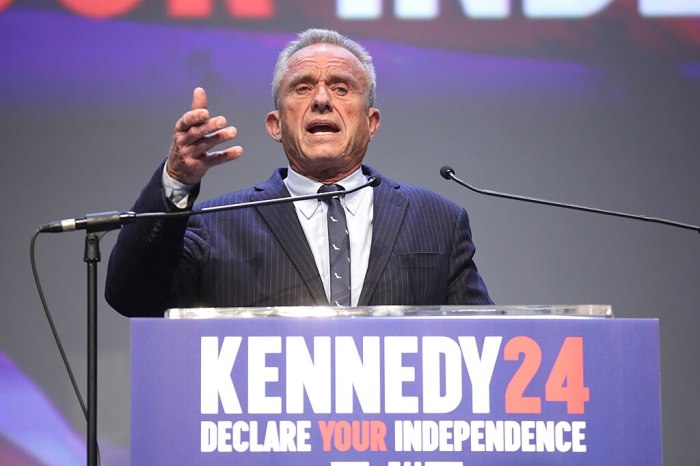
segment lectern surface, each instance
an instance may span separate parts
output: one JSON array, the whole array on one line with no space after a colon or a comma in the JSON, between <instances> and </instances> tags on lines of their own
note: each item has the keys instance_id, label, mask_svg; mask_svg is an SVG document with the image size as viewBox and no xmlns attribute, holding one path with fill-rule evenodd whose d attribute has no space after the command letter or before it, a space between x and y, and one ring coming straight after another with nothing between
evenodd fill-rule
<instances>
[{"instance_id":1,"label":"lectern surface","mask_svg":"<svg viewBox=\"0 0 700 466\"><path fill-rule=\"evenodd\" d=\"M613 317L611 305L530 305L508 306L453 306L377 306L355 307L305 306L277 307L202 308L175 308L167 310L165 314L165 318L176 319L224 318L241 317L479 317L514 316L533 317L537 316L548 317Z\"/></svg>"}]
</instances>

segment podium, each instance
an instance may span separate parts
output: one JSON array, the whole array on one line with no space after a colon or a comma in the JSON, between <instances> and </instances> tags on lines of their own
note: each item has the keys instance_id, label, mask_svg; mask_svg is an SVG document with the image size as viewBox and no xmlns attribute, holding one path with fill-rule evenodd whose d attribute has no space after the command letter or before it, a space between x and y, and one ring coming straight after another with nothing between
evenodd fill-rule
<instances>
[{"instance_id":1,"label":"podium","mask_svg":"<svg viewBox=\"0 0 700 466\"><path fill-rule=\"evenodd\" d=\"M657 319L614 319L609 306L415 307L380 306L348 309L309 307L214 309L170 309L164 319L132 319L131 439L132 465L257 465L404 466L528 465L662 465L659 372L658 323Z\"/></svg>"}]
</instances>

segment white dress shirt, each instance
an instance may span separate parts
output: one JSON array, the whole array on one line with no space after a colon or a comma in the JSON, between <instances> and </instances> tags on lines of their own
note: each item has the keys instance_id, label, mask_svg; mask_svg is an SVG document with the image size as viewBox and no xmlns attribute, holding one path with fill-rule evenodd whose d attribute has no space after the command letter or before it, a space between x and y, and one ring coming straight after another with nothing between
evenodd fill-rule
<instances>
[{"instance_id":1,"label":"white dress shirt","mask_svg":"<svg viewBox=\"0 0 700 466\"><path fill-rule=\"evenodd\" d=\"M351 305L357 307L368 265L372 235L373 207L373 189L363 189L354 193L341 197L341 203L345 209L350 242L351 266ZM330 299L330 274L328 229L326 217L327 203L317 200L294 201L296 212L312 253L326 292L326 296ZM288 168L288 175L284 182L292 197L312 194L316 194L322 183L307 178ZM193 186L180 183L170 177L164 167L162 181L167 197L180 208L184 208L187 204L188 195ZM367 182L367 177L358 169L346 178L335 183L348 190Z\"/></svg>"},{"instance_id":2,"label":"white dress shirt","mask_svg":"<svg viewBox=\"0 0 700 466\"><path fill-rule=\"evenodd\" d=\"M363 189L354 193L341 197L341 204L345 210L350 242L351 268L351 306L357 306L368 266L372 234L373 204L373 189ZM330 274L328 230L326 216L328 206L325 202L317 200L294 201L298 217L312 252L327 295L330 298ZM289 168L287 177L284 181L292 197L317 193L322 183L308 179ZM368 182L367 178L359 168L346 178L335 183L348 190Z\"/></svg>"}]
</instances>

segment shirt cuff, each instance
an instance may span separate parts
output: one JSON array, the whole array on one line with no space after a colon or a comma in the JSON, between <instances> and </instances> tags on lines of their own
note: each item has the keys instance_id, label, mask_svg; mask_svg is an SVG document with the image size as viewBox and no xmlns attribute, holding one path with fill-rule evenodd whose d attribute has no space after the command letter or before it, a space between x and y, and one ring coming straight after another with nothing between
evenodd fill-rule
<instances>
[{"instance_id":1,"label":"shirt cuff","mask_svg":"<svg viewBox=\"0 0 700 466\"><path fill-rule=\"evenodd\" d=\"M187 208L189 195L196 185L197 184L188 184L182 183L170 177L166 170L167 164L164 164L162 174L162 185L164 189L165 195L171 202L179 208L182 209Z\"/></svg>"}]
</instances>

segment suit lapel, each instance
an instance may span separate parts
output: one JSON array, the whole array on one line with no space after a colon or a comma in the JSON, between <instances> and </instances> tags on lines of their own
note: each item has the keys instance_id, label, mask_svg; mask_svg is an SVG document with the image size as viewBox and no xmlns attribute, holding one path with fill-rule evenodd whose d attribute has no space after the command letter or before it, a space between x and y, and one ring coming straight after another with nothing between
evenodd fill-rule
<instances>
[{"instance_id":1,"label":"suit lapel","mask_svg":"<svg viewBox=\"0 0 700 466\"><path fill-rule=\"evenodd\" d=\"M270 230L288 256L304 282L317 305L329 305L312 253L300 224L292 202L255 208L267 224ZM272 177L257 187L255 192L251 196L251 201L285 197L290 196L282 180L281 174L278 170Z\"/></svg>"},{"instance_id":2,"label":"suit lapel","mask_svg":"<svg viewBox=\"0 0 700 466\"><path fill-rule=\"evenodd\" d=\"M407 209L408 201L398 190L398 184L383 177L382 182L374 191L373 211L372 242L368 267L358 305L363 306L368 305L391 255Z\"/></svg>"}]
</instances>

